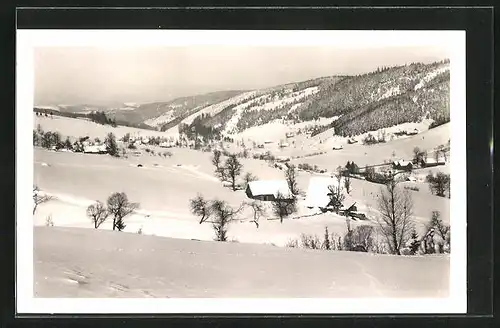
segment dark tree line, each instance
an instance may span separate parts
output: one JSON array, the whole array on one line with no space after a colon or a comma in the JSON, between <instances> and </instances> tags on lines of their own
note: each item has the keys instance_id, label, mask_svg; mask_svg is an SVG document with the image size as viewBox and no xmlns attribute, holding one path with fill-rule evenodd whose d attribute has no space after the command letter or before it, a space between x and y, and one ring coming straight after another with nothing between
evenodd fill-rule
<instances>
[{"instance_id":1,"label":"dark tree line","mask_svg":"<svg viewBox=\"0 0 500 328\"><path fill-rule=\"evenodd\" d=\"M220 130L216 129L209 125L205 123L211 116L207 114L202 113L201 115L195 118L191 124L180 123L178 126L178 131L180 135L185 135L189 140L193 140L197 143L200 136L204 141L215 140L220 140L221 138Z\"/></svg>"},{"instance_id":2,"label":"dark tree line","mask_svg":"<svg viewBox=\"0 0 500 328\"><path fill-rule=\"evenodd\" d=\"M92 121L99 124L106 125L110 125L114 127L118 126L117 125L115 119L110 118L106 115L104 111L96 111L91 113L87 114L87 117Z\"/></svg>"}]
</instances>

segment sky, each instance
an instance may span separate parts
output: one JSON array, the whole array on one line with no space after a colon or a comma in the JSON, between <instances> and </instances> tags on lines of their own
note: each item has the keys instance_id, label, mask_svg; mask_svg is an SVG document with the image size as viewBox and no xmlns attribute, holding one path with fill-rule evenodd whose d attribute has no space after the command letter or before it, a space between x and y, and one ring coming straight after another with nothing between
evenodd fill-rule
<instances>
[{"instance_id":1,"label":"sky","mask_svg":"<svg viewBox=\"0 0 500 328\"><path fill-rule=\"evenodd\" d=\"M325 76L338 75L351 75L373 71L382 66L392 66L415 62L429 63L450 57L446 49L438 46L365 48L359 46L355 49L313 45L297 46L282 45L278 46L210 45L198 45L196 46L173 46L107 47L47 46L35 48L34 55L35 83L35 105L77 104L103 104L133 102L141 103L167 101L178 97L194 95L223 90L247 90L267 87Z\"/></svg>"}]
</instances>

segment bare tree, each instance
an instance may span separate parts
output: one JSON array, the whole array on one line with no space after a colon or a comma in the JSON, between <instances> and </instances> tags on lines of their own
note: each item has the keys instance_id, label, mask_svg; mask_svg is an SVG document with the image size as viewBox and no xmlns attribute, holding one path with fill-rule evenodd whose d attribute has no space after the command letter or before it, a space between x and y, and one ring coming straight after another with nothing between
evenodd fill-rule
<instances>
[{"instance_id":1,"label":"bare tree","mask_svg":"<svg viewBox=\"0 0 500 328\"><path fill-rule=\"evenodd\" d=\"M292 248L297 248L299 247L298 240L296 239L290 239L285 243L285 247Z\"/></svg>"},{"instance_id":2,"label":"bare tree","mask_svg":"<svg viewBox=\"0 0 500 328\"><path fill-rule=\"evenodd\" d=\"M95 229L99 228L100 225L105 222L108 217L109 217L109 213L102 202L98 201L95 202L95 203L88 206L86 211L87 215L91 220L93 222L94 226Z\"/></svg>"},{"instance_id":3,"label":"bare tree","mask_svg":"<svg viewBox=\"0 0 500 328\"><path fill-rule=\"evenodd\" d=\"M415 147L413 150L414 155L413 159L413 163L416 164L420 163L423 159L425 156L425 152L420 149L419 147Z\"/></svg>"},{"instance_id":4,"label":"bare tree","mask_svg":"<svg viewBox=\"0 0 500 328\"><path fill-rule=\"evenodd\" d=\"M237 154L230 154L225 163L225 175L224 180L231 183L231 187L234 192L237 188L236 184L236 180L237 178L241 173L243 166L239 161L236 155Z\"/></svg>"},{"instance_id":5,"label":"bare tree","mask_svg":"<svg viewBox=\"0 0 500 328\"><path fill-rule=\"evenodd\" d=\"M347 173L344 177L344 187L348 195L352 191L351 184L351 179L349 173Z\"/></svg>"},{"instance_id":6,"label":"bare tree","mask_svg":"<svg viewBox=\"0 0 500 328\"><path fill-rule=\"evenodd\" d=\"M435 176L430 173L426 176L426 182L428 183L431 190L434 193L438 196L444 197L446 192L451 190L450 189L450 175L442 172L438 172Z\"/></svg>"},{"instance_id":7,"label":"bare tree","mask_svg":"<svg viewBox=\"0 0 500 328\"><path fill-rule=\"evenodd\" d=\"M441 247L447 246L449 252L450 242L450 226L444 223L441 218L441 213L438 211L432 211L432 215L430 220L426 227L426 238L424 238L424 249L425 253L430 253L434 252L434 235L437 231L437 234L440 238L442 242L438 245ZM429 240L432 236L432 242L429 242ZM440 249L441 254L443 251L443 249Z\"/></svg>"},{"instance_id":8,"label":"bare tree","mask_svg":"<svg viewBox=\"0 0 500 328\"><path fill-rule=\"evenodd\" d=\"M348 217L346 220L347 231L345 235L344 234L343 245L343 249L348 251L352 251L354 246L353 237L353 231L351 228L350 224L350 220Z\"/></svg>"},{"instance_id":9,"label":"bare tree","mask_svg":"<svg viewBox=\"0 0 500 328\"><path fill-rule=\"evenodd\" d=\"M252 209L253 211L253 220L249 221L255 223L257 228L259 228L259 224L258 222L260 217L264 216L266 213L265 208L261 203L257 201L254 201L248 204Z\"/></svg>"},{"instance_id":10,"label":"bare tree","mask_svg":"<svg viewBox=\"0 0 500 328\"><path fill-rule=\"evenodd\" d=\"M297 173L295 165L289 164L285 172L285 178L286 180L291 193L296 196L299 192L297 182Z\"/></svg>"},{"instance_id":11,"label":"bare tree","mask_svg":"<svg viewBox=\"0 0 500 328\"><path fill-rule=\"evenodd\" d=\"M379 228L382 234L385 239L391 254L401 255L400 250L406 243L410 237L410 234L413 228L413 202L409 191L399 188L397 179L391 179L386 185L384 189L381 189L380 195L378 195L378 207L380 214L378 221Z\"/></svg>"},{"instance_id":12,"label":"bare tree","mask_svg":"<svg viewBox=\"0 0 500 328\"><path fill-rule=\"evenodd\" d=\"M235 216L241 211L242 207L241 205L239 209L235 210L224 201L215 199L211 204L211 212L213 213L214 217L212 222L212 226L215 233L215 240L224 242L228 240L227 232L229 224L233 221Z\"/></svg>"},{"instance_id":13,"label":"bare tree","mask_svg":"<svg viewBox=\"0 0 500 328\"><path fill-rule=\"evenodd\" d=\"M208 201L204 199L204 197L200 194L199 193L196 197L190 200L190 208L192 213L197 216L201 216L200 222L199 223L201 224L206 221L210 217L211 213L211 207Z\"/></svg>"},{"instance_id":14,"label":"bare tree","mask_svg":"<svg viewBox=\"0 0 500 328\"><path fill-rule=\"evenodd\" d=\"M440 156L440 152L439 150L435 150L434 153L434 159L436 162L437 163L439 162Z\"/></svg>"},{"instance_id":15,"label":"bare tree","mask_svg":"<svg viewBox=\"0 0 500 328\"><path fill-rule=\"evenodd\" d=\"M217 150L214 150L211 159L212 163L214 166L216 175L220 178L222 178L221 173L221 169L223 169L221 166L221 151Z\"/></svg>"},{"instance_id":16,"label":"bare tree","mask_svg":"<svg viewBox=\"0 0 500 328\"><path fill-rule=\"evenodd\" d=\"M367 225L358 226L353 230L352 235L353 250L358 251L362 251L367 252L371 248L373 244L373 240L372 236L374 231L373 226Z\"/></svg>"},{"instance_id":17,"label":"bare tree","mask_svg":"<svg viewBox=\"0 0 500 328\"><path fill-rule=\"evenodd\" d=\"M40 194L40 190L38 186L33 186L33 203L34 201L33 210L33 215L34 215L38 206L39 205L43 203L47 202L53 199L53 197L48 195L42 195Z\"/></svg>"},{"instance_id":18,"label":"bare tree","mask_svg":"<svg viewBox=\"0 0 500 328\"><path fill-rule=\"evenodd\" d=\"M249 172L248 172L244 175L243 179L245 184L245 189L246 187L246 185L247 187L249 183L258 179L256 176Z\"/></svg>"},{"instance_id":19,"label":"bare tree","mask_svg":"<svg viewBox=\"0 0 500 328\"><path fill-rule=\"evenodd\" d=\"M133 203L129 202L127 195L123 192L116 192L109 196L107 202L108 210L111 216L113 214L113 230L117 230L122 231L126 226L123 219L132 212L139 207L139 203Z\"/></svg>"},{"instance_id":20,"label":"bare tree","mask_svg":"<svg viewBox=\"0 0 500 328\"><path fill-rule=\"evenodd\" d=\"M436 217L434 220L434 226L439 235L443 240L444 241L449 243L450 241L450 226L444 223L440 217L440 212L438 211L433 211L433 219L436 215Z\"/></svg>"},{"instance_id":21,"label":"bare tree","mask_svg":"<svg viewBox=\"0 0 500 328\"><path fill-rule=\"evenodd\" d=\"M340 209L341 209L343 205L343 201L345 200L345 194L343 193L342 182L343 169L339 166L336 171L335 177L336 181L336 183L337 184L328 186L329 193L328 194L330 201L329 205L332 206L335 212L338 213Z\"/></svg>"},{"instance_id":22,"label":"bare tree","mask_svg":"<svg viewBox=\"0 0 500 328\"><path fill-rule=\"evenodd\" d=\"M307 249L321 249L322 245L321 241L317 235L309 235L302 233L300 237L301 243L301 247Z\"/></svg>"},{"instance_id":23,"label":"bare tree","mask_svg":"<svg viewBox=\"0 0 500 328\"><path fill-rule=\"evenodd\" d=\"M36 130L33 130L33 146L38 146L39 144L40 137L39 136Z\"/></svg>"},{"instance_id":24,"label":"bare tree","mask_svg":"<svg viewBox=\"0 0 500 328\"><path fill-rule=\"evenodd\" d=\"M446 162L447 158L447 150L445 145L443 144L441 145L440 145L436 147L436 151L437 153L441 153L443 157L443 158Z\"/></svg>"},{"instance_id":25,"label":"bare tree","mask_svg":"<svg viewBox=\"0 0 500 328\"><path fill-rule=\"evenodd\" d=\"M273 210L274 214L280 218L280 222L283 223L283 219L289 216L297 211L296 203L296 199L294 198L289 198L285 197L282 193L278 192L276 196L274 201L272 202L273 206Z\"/></svg>"}]
</instances>

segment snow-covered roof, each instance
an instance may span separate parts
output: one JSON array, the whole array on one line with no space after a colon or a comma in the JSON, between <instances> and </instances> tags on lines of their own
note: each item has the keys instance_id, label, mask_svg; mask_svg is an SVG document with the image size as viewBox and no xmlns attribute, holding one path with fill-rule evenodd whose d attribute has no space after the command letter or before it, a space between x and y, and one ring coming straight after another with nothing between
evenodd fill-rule
<instances>
[{"instance_id":1,"label":"snow-covered roof","mask_svg":"<svg viewBox=\"0 0 500 328\"><path fill-rule=\"evenodd\" d=\"M345 197L343 203L343 205L341 209L346 210L353 205L356 204L357 207L359 207L359 203L356 202L356 201L351 195L347 194L344 191L344 195Z\"/></svg>"},{"instance_id":2,"label":"snow-covered roof","mask_svg":"<svg viewBox=\"0 0 500 328\"><path fill-rule=\"evenodd\" d=\"M277 156L276 159L280 161L288 161L291 159L287 156Z\"/></svg>"},{"instance_id":3,"label":"snow-covered roof","mask_svg":"<svg viewBox=\"0 0 500 328\"><path fill-rule=\"evenodd\" d=\"M436 159L433 157L428 157L424 159L425 163L431 164L429 163L437 163Z\"/></svg>"},{"instance_id":4,"label":"snow-covered roof","mask_svg":"<svg viewBox=\"0 0 500 328\"><path fill-rule=\"evenodd\" d=\"M396 161L392 162L396 165L400 165L399 166L405 167L413 163L409 162L411 161L402 160L398 160L400 161Z\"/></svg>"},{"instance_id":5,"label":"snow-covered roof","mask_svg":"<svg viewBox=\"0 0 500 328\"><path fill-rule=\"evenodd\" d=\"M424 159L425 163L430 164L434 164L438 163L441 164L446 163L444 156L438 156L440 157L436 160L437 159L433 156L434 157L428 157Z\"/></svg>"},{"instance_id":6,"label":"snow-covered roof","mask_svg":"<svg viewBox=\"0 0 500 328\"><path fill-rule=\"evenodd\" d=\"M287 182L284 180L256 180L258 181L253 181L248 184L249 187L253 196L269 195L273 195L276 197L279 192L286 197L291 197L292 195Z\"/></svg>"},{"instance_id":7,"label":"snow-covered roof","mask_svg":"<svg viewBox=\"0 0 500 328\"><path fill-rule=\"evenodd\" d=\"M94 145L90 146L91 145L84 147L84 152L93 153L106 152L106 146L104 145Z\"/></svg>"},{"instance_id":8,"label":"snow-covered roof","mask_svg":"<svg viewBox=\"0 0 500 328\"><path fill-rule=\"evenodd\" d=\"M329 177L312 177L310 180L307 192L306 199L306 203L305 203L307 207L325 207L329 203L330 199L328 195L329 192L328 187L329 185L337 186L337 179Z\"/></svg>"}]
</instances>

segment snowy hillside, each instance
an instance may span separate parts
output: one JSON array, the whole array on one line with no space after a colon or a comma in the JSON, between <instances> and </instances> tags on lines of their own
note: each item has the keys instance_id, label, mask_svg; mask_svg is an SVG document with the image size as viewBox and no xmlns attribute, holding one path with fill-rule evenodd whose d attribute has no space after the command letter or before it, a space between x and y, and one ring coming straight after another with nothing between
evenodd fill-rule
<instances>
[{"instance_id":1,"label":"snowy hillside","mask_svg":"<svg viewBox=\"0 0 500 328\"><path fill-rule=\"evenodd\" d=\"M41 110L58 111L60 111L60 108L57 106L52 106L48 105L50 106L48 106L38 105L34 107Z\"/></svg>"},{"instance_id":2,"label":"snowy hillside","mask_svg":"<svg viewBox=\"0 0 500 328\"><path fill-rule=\"evenodd\" d=\"M232 106L241 106L246 103L246 101L250 99L256 95L256 91L247 92L217 104L211 105L206 107L192 115L189 116L180 122L187 124L191 124L194 119L202 114L207 114L213 116L218 114L225 109Z\"/></svg>"},{"instance_id":3,"label":"snowy hillside","mask_svg":"<svg viewBox=\"0 0 500 328\"><path fill-rule=\"evenodd\" d=\"M449 98L449 60L428 64L415 63L391 68L384 68L363 75L322 78L247 92L195 111L183 120L178 122L189 126L197 119L201 119L201 124L218 130L223 135L239 135L256 127L279 123L288 126L291 132L298 123L310 123L316 126L315 130L328 131L344 137L356 136L386 128L408 124L426 128L433 122L440 124L448 122L450 117ZM153 123L158 124L173 118L170 113L158 119ZM317 124L318 119L329 121L325 125ZM165 129L175 129L177 124L170 124Z\"/></svg>"},{"instance_id":4,"label":"snowy hillside","mask_svg":"<svg viewBox=\"0 0 500 328\"><path fill-rule=\"evenodd\" d=\"M231 119L226 124L224 131L225 134L233 134L239 132L241 124L242 116L244 118L250 114L259 115L263 115L262 111L276 111L288 105L292 105L288 111L289 113L300 106L301 102L308 97L318 92L318 87L312 87L294 92L287 90L280 95L266 94L249 102L242 104L236 108L235 113ZM264 120L260 120L256 122L258 126ZM243 131L249 124L248 123L242 127Z\"/></svg>"},{"instance_id":5,"label":"snowy hillside","mask_svg":"<svg viewBox=\"0 0 500 328\"><path fill-rule=\"evenodd\" d=\"M171 105L170 108L173 108L163 114L157 117L144 121L144 123L154 127L160 126L167 123L172 121L176 118L174 109L179 107L175 105ZM198 106L193 109L194 112L202 106Z\"/></svg>"},{"instance_id":6,"label":"snowy hillside","mask_svg":"<svg viewBox=\"0 0 500 328\"><path fill-rule=\"evenodd\" d=\"M135 124L143 124L157 129L175 131L179 125L186 125L191 131L193 122L201 119L201 125L214 130L223 135L233 135L242 133L248 129L273 123L279 123L289 126L307 122L316 125L316 133L326 131L345 137L351 137L406 123L436 122L436 126L450 121L449 85L450 73L450 64L448 60L427 64L417 63L387 68L380 68L373 72L352 76L331 76L255 90L239 91L222 91L188 97L179 98L166 102L136 104L128 102L112 108L107 107L104 111L117 121ZM59 105L59 110L80 113L103 109L87 105ZM319 119L330 121L325 125L319 125L315 121Z\"/></svg>"},{"instance_id":7,"label":"snowy hillside","mask_svg":"<svg viewBox=\"0 0 500 328\"><path fill-rule=\"evenodd\" d=\"M402 257L335 251L330 252L296 249L288 249L264 245L204 242L89 229L46 227L36 227L34 235L34 297L153 297L172 298L195 297L201 298L224 297L336 297L341 298L364 297L449 297L449 256L421 257ZM85 252L80 246L85 244Z\"/></svg>"}]
</instances>

